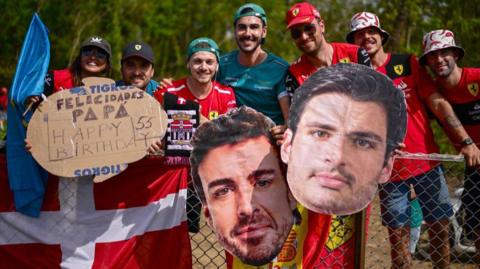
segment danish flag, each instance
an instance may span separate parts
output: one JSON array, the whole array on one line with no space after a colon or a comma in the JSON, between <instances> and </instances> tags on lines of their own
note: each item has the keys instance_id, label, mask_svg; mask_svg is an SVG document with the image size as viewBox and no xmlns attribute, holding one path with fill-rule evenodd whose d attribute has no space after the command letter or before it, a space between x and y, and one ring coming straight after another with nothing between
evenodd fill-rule
<instances>
[{"instance_id":1,"label":"danish flag","mask_svg":"<svg viewBox=\"0 0 480 269\"><path fill-rule=\"evenodd\" d=\"M187 165L167 166L162 158L146 158L129 166L127 170L110 180L100 183L93 183L92 178L79 178L71 179L51 177L50 176L40 218L32 218L14 211L13 198L8 186L5 157L0 154L0 268L188 268L192 267L190 243L186 221L187 180L189 175L189 170Z\"/></svg>"}]
</instances>

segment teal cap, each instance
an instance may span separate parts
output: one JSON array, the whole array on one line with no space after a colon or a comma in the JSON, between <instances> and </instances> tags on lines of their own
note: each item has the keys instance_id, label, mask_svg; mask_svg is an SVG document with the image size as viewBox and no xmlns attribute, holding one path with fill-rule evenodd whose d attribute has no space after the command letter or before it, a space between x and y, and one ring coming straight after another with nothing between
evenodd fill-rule
<instances>
[{"instance_id":1,"label":"teal cap","mask_svg":"<svg viewBox=\"0 0 480 269\"><path fill-rule=\"evenodd\" d=\"M187 59L188 59L195 53L200 51L204 51L213 53L216 57L217 58L217 62L219 62L220 55L219 48L215 41L209 38L203 37L195 39L189 43L187 53Z\"/></svg>"},{"instance_id":2,"label":"teal cap","mask_svg":"<svg viewBox=\"0 0 480 269\"><path fill-rule=\"evenodd\" d=\"M267 24L267 17L264 9L258 5L252 3L248 3L240 7L236 12L234 16L234 24L242 17L249 16L253 16L257 17L261 19L266 26Z\"/></svg>"}]
</instances>

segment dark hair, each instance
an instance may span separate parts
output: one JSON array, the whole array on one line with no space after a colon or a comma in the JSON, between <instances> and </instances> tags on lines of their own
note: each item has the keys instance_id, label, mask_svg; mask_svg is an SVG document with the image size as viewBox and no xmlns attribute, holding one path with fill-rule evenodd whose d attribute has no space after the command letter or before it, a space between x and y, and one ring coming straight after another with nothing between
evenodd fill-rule
<instances>
[{"instance_id":1,"label":"dark hair","mask_svg":"<svg viewBox=\"0 0 480 269\"><path fill-rule=\"evenodd\" d=\"M198 171L199 166L205 157L211 150L224 145L233 145L252 138L257 138L263 136L269 139L270 144L275 146L276 142L269 130L276 125L272 120L251 108L243 106L233 110L226 114L222 115L216 119L205 123L200 126L195 133L191 141L193 149L190 155L191 174L196 191L202 202L205 203L206 199L203 191L202 184Z\"/></svg>"},{"instance_id":2,"label":"dark hair","mask_svg":"<svg viewBox=\"0 0 480 269\"><path fill-rule=\"evenodd\" d=\"M81 72L82 71L81 64L81 59L82 49L80 49L78 55L69 67L73 75L74 79L74 86L81 86L82 84L81 79L82 81ZM105 69L103 72L103 76L108 77L112 77L112 73L110 61L110 58L107 53L107 64ZM97 48L100 49L102 48Z\"/></svg>"},{"instance_id":3,"label":"dark hair","mask_svg":"<svg viewBox=\"0 0 480 269\"><path fill-rule=\"evenodd\" d=\"M387 160L392 151L403 141L406 131L406 126L407 122L405 96L402 91L396 88L388 77L370 68L363 65L348 63L340 63L330 67L322 68L307 79L304 84L297 89L294 94L290 111L288 123L288 128L291 130L294 137L301 117L307 103L316 96L321 94L334 92L344 94L356 101L367 102L371 101L379 104L384 108L387 115L387 149L385 155L385 160Z\"/></svg>"}]
</instances>

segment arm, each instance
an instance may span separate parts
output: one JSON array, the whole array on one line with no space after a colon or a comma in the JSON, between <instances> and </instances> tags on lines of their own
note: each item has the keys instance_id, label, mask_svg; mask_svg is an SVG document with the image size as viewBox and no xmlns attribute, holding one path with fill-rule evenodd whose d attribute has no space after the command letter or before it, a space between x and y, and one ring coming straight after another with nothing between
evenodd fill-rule
<instances>
[{"instance_id":1,"label":"arm","mask_svg":"<svg viewBox=\"0 0 480 269\"><path fill-rule=\"evenodd\" d=\"M280 107L284 118L285 124L283 125L278 125L269 130L276 141L277 145L281 145L283 141L283 135L287 127L288 118L290 103L290 97L288 95L281 97L279 100Z\"/></svg>"},{"instance_id":2,"label":"arm","mask_svg":"<svg viewBox=\"0 0 480 269\"><path fill-rule=\"evenodd\" d=\"M470 137L455 114L452 107L448 102L442 95L437 92L435 92L428 97L427 102L428 106L440 121L445 129L454 136L454 139L460 144L468 138ZM471 167L480 165L480 151L474 143L469 145L462 145L460 152L465 158L466 164Z\"/></svg>"},{"instance_id":3,"label":"arm","mask_svg":"<svg viewBox=\"0 0 480 269\"><path fill-rule=\"evenodd\" d=\"M277 143L277 145L281 145L283 141L283 135L287 127L291 102L292 95L298 86L297 80L293 76L287 69L282 80L276 86L277 96L280 108L284 121L284 125L278 125L269 130Z\"/></svg>"},{"instance_id":4,"label":"arm","mask_svg":"<svg viewBox=\"0 0 480 269\"><path fill-rule=\"evenodd\" d=\"M299 86L299 84L293 75L289 72L288 71L285 77L285 86L290 98L292 98L295 91Z\"/></svg>"},{"instance_id":5,"label":"arm","mask_svg":"<svg viewBox=\"0 0 480 269\"><path fill-rule=\"evenodd\" d=\"M173 86L173 78L171 77L165 77L167 78L163 78L159 83L157 87L157 91L158 90L166 88Z\"/></svg>"},{"instance_id":6,"label":"arm","mask_svg":"<svg viewBox=\"0 0 480 269\"><path fill-rule=\"evenodd\" d=\"M280 107L285 123L286 124L288 120L289 115L290 103L290 97L287 95L286 95L278 99Z\"/></svg>"},{"instance_id":7,"label":"arm","mask_svg":"<svg viewBox=\"0 0 480 269\"><path fill-rule=\"evenodd\" d=\"M43 94L48 97L49 96L54 93L54 79L53 74L52 72L48 72L45 77L44 80L44 89ZM31 107L33 111L37 108L40 103L41 103L42 99L40 95L31 95L33 96L28 96L25 101L25 106L30 108Z\"/></svg>"}]
</instances>

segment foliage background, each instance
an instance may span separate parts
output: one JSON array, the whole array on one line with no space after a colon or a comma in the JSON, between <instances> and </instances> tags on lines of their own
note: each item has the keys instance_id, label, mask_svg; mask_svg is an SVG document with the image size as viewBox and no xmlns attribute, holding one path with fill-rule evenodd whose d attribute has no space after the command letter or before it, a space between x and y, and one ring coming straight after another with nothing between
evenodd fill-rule
<instances>
[{"instance_id":1,"label":"foliage background","mask_svg":"<svg viewBox=\"0 0 480 269\"><path fill-rule=\"evenodd\" d=\"M120 78L119 67L122 47L131 40L142 40L152 45L156 55L155 76L157 80L167 76L178 78L185 75L185 49L189 41L196 37L205 36L215 39L223 51L230 51L236 47L232 32L232 21L235 10L247 1L233 0L228 1L198 0L106 0L102 1L84 0L63 1L59 0L0 0L0 85L10 86L23 39L33 13L37 11L50 32L51 48L50 70L64 68L77 56L79 44L88 36L99 35L107 39L112 45L114 74L114 78ZM392 0L388 1L374 0L311 0L318 9L326 23L327 41L343 41L349 30L350 17L355 13L363 10L376 13L380 18L383 28L393 36L387 45L387 51L421 54L421 42L423 34L433 29L446 28L450 29L455 33L457 42L466 49L466 56L460 65L480 67L480 0ZM287 0L259 0L254 2L264 7L268 17L268 33L265 48L291 62L300 55L285 29L284 17L287 9L297 1Z\"/></svg>"}]
</instances>

